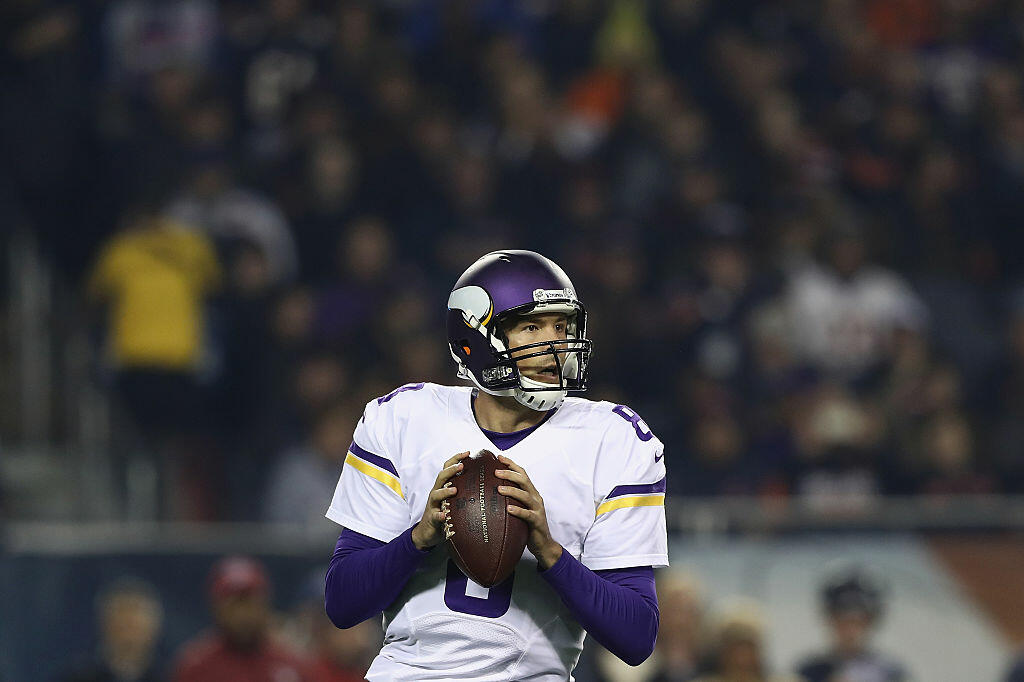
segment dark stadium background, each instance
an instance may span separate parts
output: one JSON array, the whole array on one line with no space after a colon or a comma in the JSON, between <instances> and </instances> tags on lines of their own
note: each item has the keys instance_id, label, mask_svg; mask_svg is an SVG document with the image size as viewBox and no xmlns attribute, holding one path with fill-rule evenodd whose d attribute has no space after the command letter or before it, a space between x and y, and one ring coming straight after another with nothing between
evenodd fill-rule
<instances>
[{"instance_id":1,"label":"dark stadium background","mask_svg":"<svg viewBox=\"0 0 1024 682\"><path fill-rule=\"evenodd\" d=\"M0 680L48 680L91 653L98 639L93 602L106 583L125 574L147 579L165 604L160 664L207 622L203 576L217 556L241 551L267 560L282 621L308 596L310 576L327 563L337 529L322 518L361 404L408 381L456 381L442 333L444 302L457 275L479 255L497 248L533 248L565 266L590 314L592 397L631 405L666 444L673 561L700 582L706 622L736 592L761 601L767 657L780 674L823 638L813 599L831 560L873 557L895 603L883 641L892 654L949 671L951 648L930 609L948 597L955 608L941 617L977 632L988 648L960 653L982 681L1004 673L1023 639L1024 398L1024 3L1006 0L436 0L99 1L15 0L0 8L0 532ZM627 679L603 673L592 643L577 679ZM781 605L774 579L805 600ZM729 583L712 568L719 559L740 577ZM769 581L766 556L784 567ZM913 574L923 564L933 578L917 583Z\"/></svg>"}]
</instances>

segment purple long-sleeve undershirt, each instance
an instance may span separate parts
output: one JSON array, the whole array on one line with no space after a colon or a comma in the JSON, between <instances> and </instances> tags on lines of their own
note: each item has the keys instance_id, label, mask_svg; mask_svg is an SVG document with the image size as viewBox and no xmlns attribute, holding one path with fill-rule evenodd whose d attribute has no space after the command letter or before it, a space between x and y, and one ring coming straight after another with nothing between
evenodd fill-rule
<instances>
[{"instance_id":1,"label":"purple long-sleeve undershirt","mask_svg":"<svg viewBox=\"0 0 1024 682\"><path fill-rule=\"evenodd\" d=\"M348 529L343 530L336 545L327 574L325 588L325 608L330 619L339 628L351 627L380 613L396 599L427 553L416 548L411 538L412 527L389 542L385 543Z\"/></svg>"},{"instance_id":2,"label":"purple long-sleeve undershirt","mask_svg":"<svg viewBox=\"0 0 1024 682\"><path fill-rule=\"evenodd\" d=\"M657 601L653 569L649 566L599 571L592 571L564 550L558 561L541 574L588 633L607 649L629 665L638 665L648 658L654 649L660 617Z\"/></svg>"},{"instance_id":3,"label":"purple long-sleeve undershirt","mask_svg":"<svg viewBox=\"0 0 1024 682\"><path fill-rule=\"evenodd\" d=\"M549 570L539 572L556 592L579 623L603 646L629 664L636 665L646 659L653 650L658 628L659 616L653 571L649 566L593 572L565 551L561 557ZM411 528L386 544L346 528L339 537L326 578L325 605L328 616L337 627L346 628L379 614L396 599L427 553L419 551L411 541Z\"/></svg>"}]
</instances>

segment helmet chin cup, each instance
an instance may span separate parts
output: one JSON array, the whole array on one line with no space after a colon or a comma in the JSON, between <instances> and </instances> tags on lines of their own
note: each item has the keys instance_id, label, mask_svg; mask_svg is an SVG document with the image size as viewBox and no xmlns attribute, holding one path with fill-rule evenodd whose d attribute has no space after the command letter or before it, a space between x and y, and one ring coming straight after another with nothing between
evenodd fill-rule
<instances>
[{"instance_id":1,"label":"helmet chin cup","mask_svg":"<svg viewBox=\"0 0 1024 682\"><path fill-rule=\"evenodd\" d=\"M567 391L553 385L537 381L524 376L520 375L521 388L512 389L514 399L524 406L537 411L549 411L560 406L567 395ZM538 390L546 387L553 387L546 390ZM523 390L525 388L534 390Z\"/></svg>"}]
</instances>

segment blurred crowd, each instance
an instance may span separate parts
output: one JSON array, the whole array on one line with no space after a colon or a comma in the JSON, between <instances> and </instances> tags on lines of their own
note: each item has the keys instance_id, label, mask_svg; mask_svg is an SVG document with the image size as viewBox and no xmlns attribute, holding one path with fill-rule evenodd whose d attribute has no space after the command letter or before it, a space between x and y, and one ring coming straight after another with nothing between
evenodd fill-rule
<instances>
[{"instance_id":1,"label":"blurred crowd","mask_svg":"<svg viewBox=\"0 0 1024 682\"><path fill-rule=\"evenodd\" d=\"M82 653L55 682L261 682L360 682L381 644L380 620L371 619L345 631L332 626L323 609L323 575L315 575L301 597L286 609L277 611L269 574L259 560L239 555L220 559L210 570L205 591L211 625L182 643L168 655L162 654L164 603L153 586L135 577L123 577L110 583L96 598L96 644L93 653ZM820 587L820 607L828 646L795 662L792 674L774 674L767 650L769 636L763 612L757 601L732 597L711 604L694 575L674 569L661 572L657 582L662 616L657 647L651 659L633 669L591 641L574 678L582 682L910 682L911 678L899 662L876 649L871 641L882 622L888 601L885 586L867 569L847 565L831 572Z\"/></svg>"},{"instance_id":2,"label":"blurred crowd","mask_svg":"<svg viewBox=\"0 0 1024 682\"><path fill-rule=\"evenodd\" d=\"M275 597L268 572L260 561L243 555L222 558L210 570L205 593L210 619L209 626L181 644L168 657L162 653L164 602L151 584L132 576L113 581L96 599L95 652L83 653L56 679L60 682L361 682L372 658L380 648L382 634L379 622L367 621L347 630L339 630L329 622L323 607L323 574L314 575L298 600L283 612L274 608Z\"/></svg>"},{"instance_id":3,"label":"blurred crowd","mask_svg":"<svg viewBox=\"0 0 1024 682\"><path fill-rule=\"evenodd\" d=\"M887 604L886 588L874 574L862 567L849 565L834 568L819 587L821 615L827 642L826 649L809 653L794 663L792 674L775 670L768 654L769 634L764 610L756 600L734 596L711 603L695 576L676 569L663 571L658 578L658 595L661 620L657 644L653 656L635 670L624 665L608 652L600 649L588 659L576 678L583 682L909 682L913 677L899 661L876 649L872 640L884 617Z\"/></svg>"},{"instance_id":4,"label":"blurred crowd","mask_svg":"<svg viewBox=\"0 0 1024 682\"><path fill-rule=\"evenodd\" d=\"M856 513L884 495L1024 493L1024 232L1014 227L1024 208L1024 3L1008 0L539 0L263 0L15 1L2 9L0 136L8 152L0 164L0 209L10 224L31 227L64 274L94 306L98 375L136 427L124 461L148 451L166 472L161 516L305 521L322 517L361 404L406 382L455 380L441 330L445 297L458 274L481 254L497 248L533 248L569 271L590 314L592 397L628 403L669 446L670 494L792 497L823 513Z\"/></svg>"}]
</instances>

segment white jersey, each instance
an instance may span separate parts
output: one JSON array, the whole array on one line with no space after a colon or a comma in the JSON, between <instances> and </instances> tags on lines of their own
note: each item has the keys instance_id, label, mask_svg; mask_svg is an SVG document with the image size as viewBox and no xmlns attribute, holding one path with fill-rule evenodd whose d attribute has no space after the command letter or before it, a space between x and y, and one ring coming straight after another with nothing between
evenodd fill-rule
<instances>
[{"instance_id":1,"label":"white jersey","mask_svg":"<svg viewBox=\"0 0 1024 682\"><path fill-rule=\"evenodd\" d=\"M397 599L384 613L385 644L367 673L367 680L476 680L481 681L568 680L582 650L585 632L537 570L536 559L527 551L509 580L489 590L464 577L440 545L428 554ZM662 444L632 409L608 403L569 397L544 423L503 453L524 468L544 500L550 533L563 548L592 570L668 565L664 501L666 476ZM355 430L354 441L326 517L349 529L388 543L420 520L429 494L445 460L460 451L497 450L478 426L472 411L471 388L412 383L369 403Z\"/></svg>"}]
</instances>

